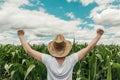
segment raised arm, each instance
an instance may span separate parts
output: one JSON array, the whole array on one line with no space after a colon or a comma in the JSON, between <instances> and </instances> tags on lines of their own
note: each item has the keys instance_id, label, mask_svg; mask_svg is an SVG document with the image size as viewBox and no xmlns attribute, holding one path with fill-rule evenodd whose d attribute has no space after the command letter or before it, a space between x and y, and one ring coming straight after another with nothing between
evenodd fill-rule
<instances>
[{"instance_id":1,"label":"raised arm","mask_svg":"<svg viewBox=\"0 0 120 80\"><path fill-rule=\"evenodd\" d=\"M97 31L97 33L96 37L89 43L87 47L83 49L78 52L79 60L81 60L86 54L87 56L87 52L88 54L92 48L93 49L96 44L99 40L103 34L105 32L101 29L97 29L96 33Z\"/></svg>"},{"instance_id":2,"label":"raised arm","mask_svg":"<svg viewBox=\"0 0 120 80\"><path fill-rule=\"evenodd\" d=\"M39 61L41 61L41 53L32 49L28 44L25 39L24 36L24 30L18 30L17 33L21 43L23 47L28 54L34 58Z\"/></svg>"}]
</instances>

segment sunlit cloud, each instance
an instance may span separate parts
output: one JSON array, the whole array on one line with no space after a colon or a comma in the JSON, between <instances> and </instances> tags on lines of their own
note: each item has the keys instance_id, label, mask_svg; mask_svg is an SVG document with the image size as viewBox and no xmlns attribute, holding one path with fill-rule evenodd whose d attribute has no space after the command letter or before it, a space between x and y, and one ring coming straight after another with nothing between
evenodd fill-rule
<instances>
[{"instance_id":1,"label":"sunlit cloud","mask_svg":"<svg viewBox=\"0 0 120 80\"><path fill-rule=\"evenodd\" d=\"M17 35L17 30L20 29L24 29L25 31L25 37L27 41L28 42L32 44L38 44L45 43L45 44L49 43L49 41L53 40L56 34L62 34L66 37L65 38L71 41L76 40L76 42L81 43L90 42L96 35L96 31L99 27L100 28L104 29L105 33L104 34L99 42L99 43L108 44L112 43L119 44L120 44L119 40L120 34L119 32L120 28L120 14L119 5L117 4L112 4L120 1L114 0L67 0L63 3L67 4L63 6L61 1L61 5L57 4L53 6L53 5L47 6L50 4L46 2L43 3L42 1L36 0L36 2L33 1L33 3L28 0L5 0L0 2L0 44L4 44L2 43L9 44L7 43L16 44L20 44L20 42ZM90 4L93 5L95 4L95 6L89 11L85 8L90 6ZM83 15L87 13L90 15L86 15L84 18ZM55 9L56 5L58 10ZM82 15L78 14L80 13L84 14ZM33 9L36 8L37 6L37 9ZM85 10L85 11L82 10L86 9ZM80 8L81 10L78 9Z\"/></svg>"}]
</instances>

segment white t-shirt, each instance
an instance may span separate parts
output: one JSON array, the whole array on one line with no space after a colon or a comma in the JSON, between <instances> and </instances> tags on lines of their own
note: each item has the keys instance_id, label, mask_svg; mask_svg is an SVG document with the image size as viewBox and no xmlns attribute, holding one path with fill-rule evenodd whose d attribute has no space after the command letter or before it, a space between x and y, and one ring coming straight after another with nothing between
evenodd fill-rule
<instances>
[{"instance_id":1,"label":"white t-shirt","mask_svg":"<svg viewBox=\"0 0 120 80\"><path fill-rule=\"evenodd\" d=\"M45 65L47 69L47 80L72 80L72 76L73 68L76 63L78 60L78 55L79 54L75 53L73 54L72 54L66 57L63 63L61 64L59 64L55 58L56 57L50 56L52 55L42 54L42 61Z\"/></svg>"}]
</instances>

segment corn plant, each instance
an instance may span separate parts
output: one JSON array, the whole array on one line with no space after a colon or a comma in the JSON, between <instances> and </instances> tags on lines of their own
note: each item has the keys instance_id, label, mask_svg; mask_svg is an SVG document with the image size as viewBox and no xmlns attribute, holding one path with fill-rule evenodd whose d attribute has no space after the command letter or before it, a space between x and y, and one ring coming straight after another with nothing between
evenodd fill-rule
<instances>
[{"instance_id":1,"label":"corn plant","mask_svg":"<svg viewBox=\"0 0 120 80\"><path fill-rule=\"evenodd\" d=\"M92 51L85 57L76 64L73 71L73 80L120 80L120 46L116 45L104 45L100 44L102 45L96 45ZM40 62L37 61L27 54L21 45L16 45L8 44L6 45L0 45L0 80L47 80L47 73L45 65ZM43 53L49 54L48 50L46 45L42 44L43 45L37 45L33 44L35 45L30 45L33 49L39 51ZM78 44L74 42L73 45L72 49L70 53L71 54L72 54L86 47L87 46L86 42L85 44Z\"/></svg>"}]
</instances>

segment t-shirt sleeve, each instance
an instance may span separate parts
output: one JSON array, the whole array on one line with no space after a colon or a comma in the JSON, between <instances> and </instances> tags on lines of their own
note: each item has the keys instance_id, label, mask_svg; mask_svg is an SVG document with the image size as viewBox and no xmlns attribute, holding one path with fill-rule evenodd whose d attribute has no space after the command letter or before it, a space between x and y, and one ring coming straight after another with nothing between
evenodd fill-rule
<instances>
[{"instance_id":1,"label":"t-shirt sleeve","mask_svg":"<svg viewBox=\"0 0 120 80\"><path fill-rule=\"evenodd\" d=\"M69 56L71 63L71 64L75 65L78 61L78 53L74 53Z\"/></svg>"},{"instance_id":2,"label":"t-shirt sleeve","mask_svg":"<svg viewBox=\"0 0 120 80\"><path fill-rule=\"evenodd\" d=\"M42 54L42 64L43 62L46 66L47 65L50 58L50 55L46 54Z\"/></svg>"}]
</instances>

